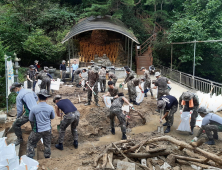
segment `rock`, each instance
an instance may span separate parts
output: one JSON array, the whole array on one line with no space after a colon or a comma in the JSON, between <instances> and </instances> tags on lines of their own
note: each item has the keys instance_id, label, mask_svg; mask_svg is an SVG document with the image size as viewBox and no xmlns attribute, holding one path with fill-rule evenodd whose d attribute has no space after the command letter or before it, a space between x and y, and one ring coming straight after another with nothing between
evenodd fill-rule
<instances>
[{"instance_id":1,"label":"rock","mask_svg":"<svg viewBox=\"0 0 222 170\"><path fill-rule=\"evenodd\" d=\"M120 170L135 170L136 166L135 167L135 163L131 163L122 161L118 161L117 164L117 169Z\"/></svg>"},{"instance_id":2,"label":"rock","mask_svg":"<svg viewBox=\"0 0 222 170\"><path fill-rule=\"evenodd\" d=\"M41 168L44 170L45 170L44 164Z\"/></svg>"},{"instance_id":3,"label":"rock","mask_svg":"<svg viewBox=\"0 0 222 170\"><path fill-rule=\"evenodd\" d=\"M172 170L180 170L182 169L178 166L175 167L174 166Z\"/></svg>"},{"instance_id":4,"label":"rock","mask_svg":"<svg viewBox=\"0 0 222 170\"><path fill-rule=\"evenodd\" d=\"M82 160L82 165L88 165L90 162L91 161L85 160L83 162Z\"/></svg>"},{"instance_id":5,"label":"rock","mask_svg":"<svg viewBox=\"0 0 222 170\"><path fill-rule=\"evenodd\" d=\"M122 160L117 159L113 159L113 166L116 167L117 167L117 162Z\"/></svg>"},{"instance_id":6,"label":"rock","mask_svg":"<svg viewBox=\"0 0 222 170\"><path fill-rule=\"evenodd\" d=\"M5 123L6 119L7 119L7 115L5 114L0 114L0 123Z\"/></svg>"},{"instance_id":7,"label":"rock","mask_svg":"<svg viewBox=\"0 0 222 170\"><path fill-rule=\"evenodd\" d=\"M13 108L8 112L8 116L15 117L17 114L17 110L14 108Z\"/></svg>"}]
</instances>

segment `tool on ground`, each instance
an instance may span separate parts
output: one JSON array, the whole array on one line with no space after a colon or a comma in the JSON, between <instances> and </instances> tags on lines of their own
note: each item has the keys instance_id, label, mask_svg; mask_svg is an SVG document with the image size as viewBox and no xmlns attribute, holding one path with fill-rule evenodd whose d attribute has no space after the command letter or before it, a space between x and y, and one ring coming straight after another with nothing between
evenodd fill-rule
<instances>
[{"instance_id":1,"label":"tool on ground","mask_svg":"<svg viewBox=\"0 0 222 170\"><path fill-rule=\"evenodd\" d=\"M138 114L142 119L142 123L145 124L146 124L146 120L145 117L141 114L142 113L134 109L134 107L131 107L131 111L132 110L138 113Z\"/></svg>"},{"instance_id":2,"label":"tool on ground","mask_svg":"<svg viewBox=\"0 0 222 170\"><path fill-rule=\"evenodd\" d=\"M78 94L79 103L81 103L80 96Z\"/></svg>"},{"instance_id":3,"label":"tool on ground","mask_svg":"<svg viewBox=\"0 0 222 170\"><path fill-rule=\"evenodd\" d=\"M157 129L158 133L159 133L163 135L164 133L164 128L162 124L162 122L160 122L160 126L157 127ZM160 119L162 119L163 111L163 109L161 109L160 112Z\"/></svg>"},{"instance_id":4,"label":"tool on ground","mask_svg":"<svg viewBox=\"0 0 222 170\"><path fill-rule=\"evenodd\" d=\"M57 128L58 133L60 131L60 127L62 121L62 117L63 113L61 113L61 118L59 126L58 124L57 127Z\"/></svg>"}]
</instances>

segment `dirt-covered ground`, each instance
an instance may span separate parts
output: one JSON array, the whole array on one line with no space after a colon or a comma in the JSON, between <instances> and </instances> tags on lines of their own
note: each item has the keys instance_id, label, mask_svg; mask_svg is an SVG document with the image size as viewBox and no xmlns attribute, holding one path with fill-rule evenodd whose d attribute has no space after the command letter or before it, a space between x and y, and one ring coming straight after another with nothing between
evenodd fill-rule
<instances>
[{"instance_id":1,"label":"dirt-covered ground","mask_svg":"<svg viewBox=\"0 0 222 170\"><path fill-rule=\"evenodd\" d=\"M101 98L99 102L100 107L95 106L93 101L90 106L84 106L87 99L87 92L82 90L82 88L71 87L63 85L59 91L54 92L52 96L46 102L54 107L52 100L54 95L59 94L64 98L67 98L71 100L80 112L80 119L78 127L79 141L79 148L74 150L73 143L73 139L71 133L70 127L67 128L64 143L64 150L62 151L55 148L59 134L57 130L57 126L60 122L61 118L56 116L56 118L51 121L52 131L52 141L51 150L52 154L50 159L45 159L43 153L44 147L40 141L37 147L37 156L35 157L40 163L39 169L53 170L74 169L72 170L94 169L93 164L94 159L98 154L102 152L107 144L121 140L121 132L117 118L115 123L116 129L116 135L111 135L110 130L110 121L107 116L109 111L105 106ZM159 124L159 114L155 112L156 106L156 100L151 98L150 93L148 93L148 97L138 106L134 106L134 108L142 113L146 118L147 122L144 126L141 119L136 112L132 111L130 113L129 125L127 128L127 135L128 139L132 139L137 142L160 135L157 132L157 127ZM176 131L176 129L180 122L180 113L175 113L174 123L169 134L171 136L189 143L194 136L191 136L187 133L183 133ZM26 148L28 137L31 131L31 128L29 123L22 126L23 136L24 141L20 148L20 156L26 154ZM222 147L222 141L221 143L222 136L220 135L220 139L216 141L216 145L210 146L203 144L201 147L208 151L215 153L219 152ZM194 133L196 134L199 128L195 128ZM101 96L105 93L98 93ZM125 95L127 92L125 89L124 91ZM124 96L128 98L128 94ZM168 147L176 147L170 145ZM122 83L122 80L117 81ZM81 102L79 104L79 97Z\"/></svg>"}]
</instances>

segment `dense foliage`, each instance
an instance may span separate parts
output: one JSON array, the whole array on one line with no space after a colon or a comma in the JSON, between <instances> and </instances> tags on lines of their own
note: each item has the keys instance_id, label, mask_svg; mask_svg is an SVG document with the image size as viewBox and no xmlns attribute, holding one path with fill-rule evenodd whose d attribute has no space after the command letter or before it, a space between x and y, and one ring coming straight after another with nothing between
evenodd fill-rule
<instances>
[{"instance_id":1,"label":"dense foliage","mask_svg":"<svg viewBox=\"0 0 222 170\"><path fill-rule=\"evenodd\" d=\"M222 26L222 1L218 0L74 0L37 0L33 1L27 0L0 0L0 41L2 41L2 45L6 52L17 53L19 58L22 58L21 64L25 66L32 64L35 59L40 60L40 62L58 63L63 59L67 58L68 43L61 44L62 40L74 24L84 17L102 15L110 15L123 21L126 26L133 32L141 43L142 43L155 32L155 21L165 29L167 33L159 32L157 40L153 44L153 53L155 64L161 64L166 66L170 66L170 42L181 42L197 40L197 41L204 40L220 39L222 35L221 24ZM222 50L221 43L198 43L196 54L196 75L217 81L222 81L221 73L222 69L220 66ZM187 44L183 45L173 45L173 68L192 74L193 54L193 44Z\"/></svg>"}]
</instances>

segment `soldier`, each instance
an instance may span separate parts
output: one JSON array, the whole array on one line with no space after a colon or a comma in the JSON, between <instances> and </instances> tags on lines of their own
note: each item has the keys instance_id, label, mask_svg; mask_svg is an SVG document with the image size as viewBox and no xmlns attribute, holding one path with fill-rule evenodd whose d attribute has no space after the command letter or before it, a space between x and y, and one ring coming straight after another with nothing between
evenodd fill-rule
<instances>
[{"instance_id":1,"label":"soldier","mask_svg":"<svg viewBox=\"0 0 222 170\"><path fill-rule=\"evenodd\" d=\"M109 86L107 94L103 95L106 96L111 96L115 98L119 97L118 96L118 88L116 87L114 87L114 82L110 81L109 80L108 85Z\"/></svg>"},{"instance_id":2,"label":"soldier","mask_svg":"<svg viewBox=\"0 0 222 170\"><path fill-rule=\"evenodd\" d=\"M88 103L84 104L86 105L84 106L91 105L92 92L93 94L92 89L95 92L94 97L95 103L96 101L96 106L100 107L98 106L100 106L98 103L98 85L99 77L98 73L99 67L97 66L95 66L92 70L88 71L88 81L85 83L91 88L88 88Z\"/></svg>"},{"instance_id":3,"label":"soldier","mask_svg":"<svg viewBox=\"0 0 222 170\"><path fill-rule=\"evenodd\" d=\"M62 64L60 64L60 73L62 78L61 78L63 82L65 82L66 74L66 70L65 59L64 61L63 59Z\"/></svg>"},{"instance_id":4,"label":"soldier","mask_svg":"<svg viewBox=\"0 0 222 170\"><path fill-rule=\"evenodd\" d=\"M165 77L161 77L159 72L157 72L156 71L155 76L157 79L155 82L155 87L152 88L155 89L158 87L158 90L157 99L161 98L163 95L169 95L169 92L167 84L170 84L170 81Z\"/></svg>"},{"instance_id":5,"label":"soldier","mask_svg":"<svg viewBox=\"0 0 222 170\"><path fill-rule=\"evenodd\" d=\"M79 78L80 80L79 74L82 72L80 71L82 70L78 69L74 71L76 72L73 73L74 80L76 87L82 86L79 84Z\"/></svg>"},{"instance_id":6,"label":"soldier","mask_svg":"<svg viewBox=\"0 0 222 170\"><path fill-rule=\"evenodd\" d=\"M134 78L133 72L132 74L129 68L126 69L126 74L127 74L125 79L123 83L121 84L124 85Z\"/></svg>"},{"instance_id":7,"label":"soldier","mask_svg":"<svg viewBox=\"0 0 222 170\"><path fill-rule=\"evenodd\" d=\"M158 99L157 103L157 107L161 110L162 110L163 114L163 116L160 120L161 123L164 118L165 118L166 122L162 125L165 126L167 126L166 131L165 129L164 133L169 133L170 131L171 126L173 125L174 119L174 112L175 114L178 108L178 100L173 96L169 95L165 96L165 95L163 96L162 97Z\"/></svg>"},{"instance_id":8,"label":"soldier","mask_svg":"<svg viewBox=\"0 0 222 170\"><path fill-rule=\"evenodd\" d=\"M180 96L179 101L180 113L188 111L189 112L191 112L191 119L190 123L191 129L190 135L193 135L193 130L195 126L196 122L196 119L198 115L197 111L199 107L199 100L197 95L189 91L185 92L182 92L184 93ZM183 108L183 112L182 110Z\"/></svg>"},{"instance_id":9,"label":"soldier","mask_svg":"<svg viewBox=\"0 0 222 170\"><path fill-rule=\"evenodd\" d=\"M59 111L61 110L65 115L64 114L63 119L60 124L60 129L59 133L58 144L55 145L56 148L60 150L63 150L63 143L65 135L66 128L70 125L71 125L71 130L74 140L73 144L75 149L79 148L78 147L78 135L76 127L78 126L80 114L76 107L75 107L69 99L61 99L63 98L59 95L56 95L53 100L53 101L56 105L55 106L55 111L58 117L61 117L62 115L63 114Z\"/></svg>"},{"instance_id":10,"label":"soldier","mask_svg":"<svg viewBox=\"0 0 222 170\"><path fill-rule=\"evenodd\" d=\"M144 89L145 91L148 87L151 94L151 97L153 97L153 91L152 93L151 83L150 74L148 70L147 71L145 67L141 67L141 71L145 72L144 73L144 79L145 77L144 82L145 80L144 85ZM147 93L146 92L144 97L147 97Z\"/></svg>"},{"instance_id":11,"label":"soldier","mask_svg":"<svg viewBox=\"0 0 222 170\"><path fill-rule=\"evenodd\" d=\"M34 71L35 68L32 64L31 66L30 64L29 69L27 72L27 88L30 89L30 88L34 90L35 75L35 69Z\"/></svg>"},{"instance_id":12,"label":"soldier","mask_svg":"<svg viewBox=\"0 0 222 170\"><path fill-rule=\"evenodd\" d=\"M154 74L155 73L155 69L154 65L150 65L152 66L149 66L149 70L150 74Z\"/></svg>"},{"instance_id":13,"label":"soldier","mask_svg":"<svg viewBox=\"0 0 222 170\"><path fill-rule=\"evenodd\" d=\"M124 102L125 102L132 107L133 105L129 103L129 101L125 98L123 93L119 93L117 99L114 100L110 108L110 118L111 132L114 136L115 134L115 132L114 119L116 115L118 119L119 120L122 133L122 140L126 140L127 139L126 132L126 121L125 116L122 111L122 107Z\"/></svg>"},{"instance_id":14,"label":"soldier","mask_svg":"<svg viewBox=\"0 0 222 170\"><path fill-rule=\"evenodd\" d=\"M218 140L218 132L222 132L222 117L219 116L213 113L208 113L205 107L201 107L198 109L198 113L199 113L201 117L203 117L201 128L199 130L197 135L192 141L192 142L196 142L200 136L203 132L204 130L209 140L206 143L209 145L215 145L215 143L214 139ZM212 136L212 130L214 134Z\"/></svg>"},{"instance_id":15,"label":"soldier","mask_svg":"<svg viewBox=\"0 0 222 170\"><path fill-rule=\"evenodd\" d=\"M114 68L111 68L111 71L108 71L108 74L109 80L113 82L114 83L114 87L118 79L114 72Z\"/></svg>"},{"instance_id":16,"label":"soldier","mask_svg":"<svg viewBox=\"0 0 222 170\"><path fill-rule=\"evenodd\" d=\"M127 83L128 92L130 100L131 103L132 101L134 105L139 105L141 104L136 102L137 95L136 86L140 86L139 87L142 92L143 93L144 93L140 84L140 79L135 78L131 80Z\"/></svg>"},{"instance_id":17,"label":"soldier","mask_svg":"<svg viewBox=\"0 0 222 170\"><path fill-rule=\"evenodd\" d=\"M50 90L51 80L52 76L51 75L47 73L49 69L47 68L49 67L45 67L44 70L45 71L40 74L36 73L39 75L37 75L37 79L43 80L42 81L40 87L40 89L47 89L48 93L49 94L50 94Z\"/></svg>"},{"instance_id":18,"label":"soldier","mask_svg":"<svg viewBox=\"0 0 222 170\"><path fill-rule=\"evenodd\" d=\"M36 105L37 105L38 98L34 92L31 92L26 89L24 89L22 88L22 84L18 83L13 83L11 87L10 86L10 91L18 94L16 98L17 116L16 120L15 121L12 126L12 127L14 130L17 137L17 139L15 143L14 142L15 146L19 145L23 140L22 135L21 126L29 121L29 113L32 108ZM24 105L25 112L23 115L23 106ZM31 122L31 124L33 128L33 124Z\"/></svg>"},{"instance_id":19,"label":"soldier","mask_svg":"<svg viewBox=\"0 0 222 170\"><path fill-rule=\"evenodd\" d=\"M85 83L88 78L88 73L87 75L86 69L83 69L80 75L79 76L81 79L81 83L83 87L84 92L85 91L86 85Z\"/></svg>"},{"instance_id":20,"label":"soldier","mask_svg":"<svg viewBox=\"0 0 222 170\"><path fill-rule=\"evenodd\" d=\"M47 93L48 92L44 89L43 89L38 93L39 103L39 104L34 106L30 111L29 118L30 122L34 122L34 126L30 135L28 139L27 150L27 156L33 159L34 155L35 157L35 153L34 149L38 142L41 138L43 139L43 143L45 148L44 153L45 158L50 158L51 152L51 119L54 119L55 117L54 108L46 103L46 101L49 96Z\"/></svg>"},{"instance_id":21,"label":"soldier","mask_svg":"<svg viewBox=\"0 0 222 170\"><path fill-rule=\"evenodd\" d=\"M100 68L98 75L99 73L99 79L101 92L105 92L106 88L106 67L104 66L102 66L101 70Z\"/></svg>"}]
</instances>

